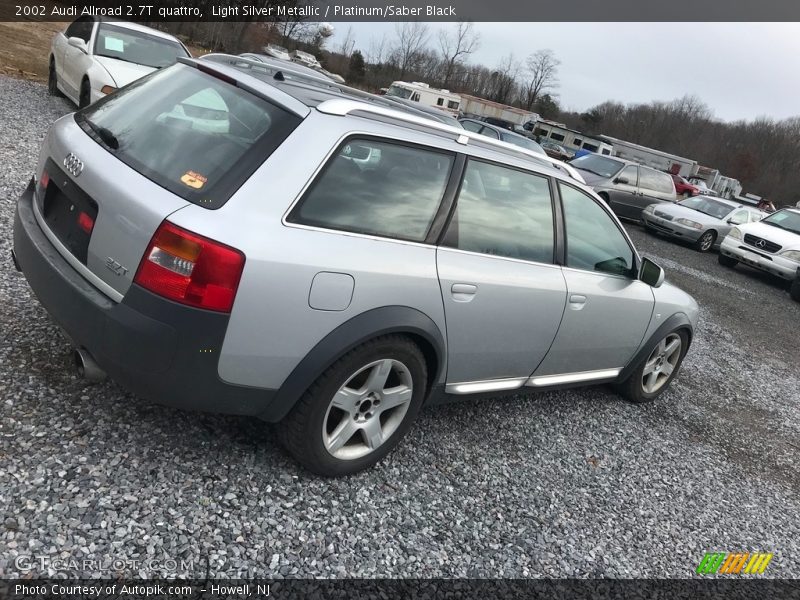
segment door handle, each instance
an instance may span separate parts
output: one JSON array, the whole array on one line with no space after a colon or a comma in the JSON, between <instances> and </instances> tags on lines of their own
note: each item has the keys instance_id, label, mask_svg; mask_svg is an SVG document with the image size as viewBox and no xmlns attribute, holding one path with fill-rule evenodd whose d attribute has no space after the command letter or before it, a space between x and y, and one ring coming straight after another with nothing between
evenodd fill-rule
<instances>
[{"instance_id":1,"label":"door handle","mask_svg":"<svg viewBox=\"0 0 800 600\"><path fill-rule=\"evenodd\" d=\"M477 291L477 286L473 284L459 283L454 283L451 287L451 294L454 300L458 302L468 302L472 300Z\"/></svg>"},{"instance_id":2,"label":"door handle","mask_svg":"<svg viewBox=\"0 0 800 600\"><path fill-rule=\"evenodd\" d=\"M572 310L581 310L585 305L587 301L587 297L585 295L575 294L571 294L569 297L569 305Z\"/></svg>"}]
</instances>

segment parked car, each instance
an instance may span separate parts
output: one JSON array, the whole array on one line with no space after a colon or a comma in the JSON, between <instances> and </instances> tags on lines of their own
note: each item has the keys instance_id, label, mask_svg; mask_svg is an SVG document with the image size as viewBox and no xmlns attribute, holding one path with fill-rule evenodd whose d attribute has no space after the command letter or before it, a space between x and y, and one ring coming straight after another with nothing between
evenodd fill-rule
<instances>
[{"instance_id":1,"label":"parked car","mask_svg":"<svg viewBox=\"0 0 800 600\"><path fill-rule=\"evenodd\" d=\"M537 143L527 137L501 127L483 121L479 121L472 119L463 119L459 119L461 126L467 130L489 137L493 139L498 139L527 149L547 157L547 155L543 148Z\"/></svg>"},{"instance_id":2,"label":"parked car","mask_svg":"<svg viewBox=\"0 0 800 600\"><path fill-rule=\"evenodd\" d=\"M676 191L676 194L687 198L693 196L701 194L701 189L687 180L687 179L678 174L671 174Z\"/></svg>"},{"instance_id":3,"label":"parked car","mask_svg":"<svg viewBox=\"0 0 800 600\"><path fill-rule=\"evenodd\" d=\"M180 41L171 35L140 25L128 22L110 22L87 16L79 18L68 26L66 30L55 35L52 41L49 62L48 92L52 95L63 94L80 107L84 107L153 71L174 64L179 57L189 57L190 53Z\"/></svg>"},{"instance_id":4,"label":"parked car","mask_svg":"<svg viewBox=\"0 0 800 600\"><path fill-rule=\"evenodd\" d=\"M693 243L696 250L705 252L719 246L732 227L758 221L768 214L751 207L746 207L733 201L707 196L694 196L681 201L676 204L654 204L645 208L641 214L646 230Z\"/></svg>"},{"instance_id":5,"label":"parked car","mask_svg":"<svg viewBox=\"0 0 800 600\"><path fill-rule=\"evenodd\" d=\"M616 157L610 157L593 154L587 154L573 160L568 163L580 170L586 183L591 186L618 216L641 222L643 209L651 204L662 203L674 203L677 199L674 185L670 176L663 172Z\"/></svg>"},{"instance_id":6,"label":"parked car","mask_svg":"<svg viewBox=\"0 0 800 600\"><path fill-rule=\"evenodd\" d=\"M787 208L771 214L758 222L741 225L732 228L721 244L718 260L721 265L733 268L739 263L764 271L791 283L794 293L793 298L797 299L798 286L796 282L798 270L800 266L800 208Z\"/></svg>"},{"instance_id":7,"label":"parked car","mask_svg":"<svg viewBox=\"0 0 800 600\"><path fill-rule=\"evenodd\" d=\"M291 60L300 64L307 67L316 69L321 68L321 66L316 57L309 53L299 50L295 50L290 54Z\"/></svg>"},{"instance_id":8,"label":"parked car","mask_svg":"<svg viewBox=\"0 0 800 600\"><path fill-rule=\"evenodd\" d=\"M264 54L273 58L282 60L291 61L291 56L288 50L280 45L274 44L268 44L263 48Z\"/></svg>"},{"instance_id":9,"label":"parked car","mask_svg":"<svg viewBox=\"0 0 800 600\"><path fill-rule=\"evenodd\" d=\"M542 140L539 144L548 155L559 160L569 160L574 156L574 152L572 152L560 145L549 140Z\"/></svg>"},{"instance_id":10,"label":"parked car","mask_svg":"<svg viewBox=\"0 0 800 600\"><path fill-rule=\"evenodd\" d=\"M98 377L103 372L141 396L178 407L251 416L279 423L279 436L291 454L311 471L332 476L356 472L379 461L402 439L423 405L488 394L612 382L633 403L659 397L678 373L697 324L698 306L690 296L665 282L663 269L638 254L618 219L570 167L528 160L528 151L365 100L360 95L307 80L278 79L233 56L230 65L196 59L165 68L83 110L57 120L45 138L35 175L16 206L13 258L43 306L75 342L78 372ZM217 98L225 110L226 133L161 118L198 95Z\"/></svg>"}]
</instances>

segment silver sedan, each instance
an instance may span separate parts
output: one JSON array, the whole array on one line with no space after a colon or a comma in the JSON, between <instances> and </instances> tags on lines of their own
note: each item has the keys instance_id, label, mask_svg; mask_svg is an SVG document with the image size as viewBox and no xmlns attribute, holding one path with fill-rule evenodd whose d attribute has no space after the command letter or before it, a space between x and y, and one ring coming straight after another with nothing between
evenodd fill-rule
<instances>
[{"instance_id":1,"label":"silver sedan","mask_svg":"<svg viewBox=\"0 0 800 600\"><path fill-rule=\"evenodd\" d=\"M733 226L759 221L768 214L751 207L747 207L730 200L707 196L695 196L674 204L653 204L645 208L642 215L646 230L691 242L698 251L705 252L718 247Z\"/></svg>"}]
</instances>

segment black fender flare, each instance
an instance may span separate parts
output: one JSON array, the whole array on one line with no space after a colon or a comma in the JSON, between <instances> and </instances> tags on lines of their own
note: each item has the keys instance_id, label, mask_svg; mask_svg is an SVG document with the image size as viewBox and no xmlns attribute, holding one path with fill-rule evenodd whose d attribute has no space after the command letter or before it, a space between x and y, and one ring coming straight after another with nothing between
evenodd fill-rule
<instances>
[{"instance_id":1,"label":"black fender flare","mask_svg":"<svg viewBox=\"0 0 800 600\"><path fill-rule=\"evenodd\" d=\"M289 412L300 397L319 376L337 360L352 349L374 338L389 334L409 334L422 340L428 348L422 348L429 363L434 362L435 370L429 378L428 387L432 388L443 382L446 364L446 343L441 331L432 319L418 310L405 306L386 306L361 313L340 325L318 342L293 370L284 382L267 408L259 417L270 422L280 421Z\"/></svg>"},{"instance_id":2,"label":"black fender flare","mask_svg":"<svg viewBox=\"0 0 800 600\"><path fill-rule=\"evenodd\" d=\"M681 329L685 330L688 334L687 353L691 344L694 333L694 329L688 316L684 313L675 313L662 323L640 347L637 352L618 376L617 381L625 381L633 372L640 363L648 357L658 343L668 334L674 331Z\"/></svg>"}]
</instances>

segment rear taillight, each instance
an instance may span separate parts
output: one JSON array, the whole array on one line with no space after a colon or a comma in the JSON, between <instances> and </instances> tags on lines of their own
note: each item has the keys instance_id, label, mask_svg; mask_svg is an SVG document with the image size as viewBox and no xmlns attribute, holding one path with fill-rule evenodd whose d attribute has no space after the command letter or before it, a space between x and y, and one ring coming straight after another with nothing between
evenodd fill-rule
<instances>
[{"instance_id":1,"label":"rear taillight","mask_svg":"<svg viewBox=\"0 0 800 600\"><path fill-rule=\"evenodd\" d=\"M164 220L148 246L135 275L134 282L152 292L177 302L205 309L230 313L246 259L240 251L210 239L194 234Z\"/></svg>"}]
</instances>

